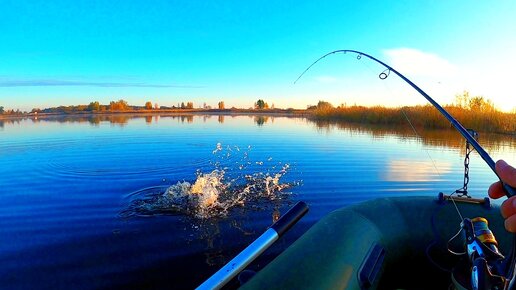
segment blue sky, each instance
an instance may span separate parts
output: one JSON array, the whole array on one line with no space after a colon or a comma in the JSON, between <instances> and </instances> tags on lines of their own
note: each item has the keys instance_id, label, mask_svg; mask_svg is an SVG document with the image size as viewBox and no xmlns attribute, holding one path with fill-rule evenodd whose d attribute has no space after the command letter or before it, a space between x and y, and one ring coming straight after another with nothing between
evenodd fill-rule
<instances>
[{"instance_id":1,"label":"blue sky","mask_svg":"<svg viewBox=\"0 0 516 290\"><path fill-rule=\"evenodd\" d=\"M338 49L355 49L369 53L392 65L423 88L438 101L449 104L463 90L489 98L502 110L513 110L516 106L516 98L511 84L516 63L516 16L516 1L510 1L315 1L21 1L0 0L0 106L29 110L34 107L81 104L96 100L102 103L123 98L134 104L142 105L148 100L164 105L173 105L183 101L193 101L197 105L205 102L213 106L222 99L227 106L250 107L259 97L278 107L303 108L322 99L335 103L397 106L425 102L393 76L382 82L376 76L383 70L373 63L347 55L333 56L313 68L294 86L293 82L307 66L324 53Z\"/></svg>"}]
</instances>

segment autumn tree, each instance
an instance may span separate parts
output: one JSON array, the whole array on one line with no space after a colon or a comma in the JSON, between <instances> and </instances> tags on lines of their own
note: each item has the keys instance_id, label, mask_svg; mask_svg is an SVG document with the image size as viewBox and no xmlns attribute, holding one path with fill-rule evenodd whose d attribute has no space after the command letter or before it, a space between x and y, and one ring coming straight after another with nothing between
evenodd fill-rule
<instances>
[{"instance_id":1,"label":"autumn tree","mask_svg":"<svg viewBox=\"0 0 516 290\"><path fill-rule=\"evenodd\" d=\"M455 105L463 109L468 109L472 111L481 112L491 111L496 110L491 100L485 98L481 96L477 96L471 97L468 91L464 91L463 93L455 96Z\"/></svg>"},{"instance_id":2,"label":"autumn tree","mask_svg":"<svg viewBox=\"0 0 516 290\"><path fill-rule=\"evenodd\" d=\"M457 94L455 97L455 105L460 108L466 109L469 105L469 98L470 100L469 92L465 91L461 94Z\"/></svg>"},{"instance_id":3,"label":"autumn tree","mask_svg":"<svg viewBox=\"0 0 516 290\"><path fill-rule=\"evenodd\" d=\"M123 111L128 109L129 107L127 101L121 99L117 102L111 101L109 106L109 110L114 111Z\"/></svg>"},{"instance_id":4,"label":"autumn tree","mask_svg":"<svg viewBox=\"0 0 516 290\"><path fill-rule=\"evenodd\" d=\"M479 96L474 96L469 102L469 109L475 111L479 112L483 112L490 111L495 109L493 103L488 99L483 98L485 97Z\"/></svg>"},{"instance_id":5,"label":"autumn tree","mask_svg":"<svg viewBox=\"0 0 516 290\"><path fill-rule=\"evenodd\" d=\"M193 102L187 102L186 108L189 109L193 109L194 105Z\"/></svg>"},{"instance_id":6,"label":"autumn tree","mask_svg":"<svg viewBox=\"0 0 516 290\"><path fill-rule=\"evenodd\" d=\"M145 103L145 109L150 110L152 109L152 102L148 101Z\"/></svg>"},{"instance_id":7,"label":"autumn tree","mask_svg":"<svg viewBox=\"0 0 516 290\"><path fill-rule=\"evenodd\" d=\"M225 109L225 106L223 101L220 101L218 104L218 108L222 110Z\"/></svg>"}]
</instances>

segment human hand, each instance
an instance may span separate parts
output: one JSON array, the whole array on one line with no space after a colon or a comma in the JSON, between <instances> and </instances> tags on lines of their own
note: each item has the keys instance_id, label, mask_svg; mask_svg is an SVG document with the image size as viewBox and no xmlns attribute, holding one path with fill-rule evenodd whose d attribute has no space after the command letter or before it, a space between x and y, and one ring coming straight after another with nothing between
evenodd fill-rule
<instances>
[{"instance_id":1,"label":"human hand","mask_svg":"<svg viewBox=\"0 0 516 290\"><path fill-rule=\"evenodd\" d=\"M501 207L501 213L505 220L505 228L510 232L516 233L516 196L512 196L512 197L504 201ZM508 164L503 160L498 160L496 163L495 169L501 180L505 183L512 187L516 187L516 169ZM489 188L488 192L490 197L496 199L505 196L501 181L499 181L492 184Z\"/></svg>"}]
</instances>

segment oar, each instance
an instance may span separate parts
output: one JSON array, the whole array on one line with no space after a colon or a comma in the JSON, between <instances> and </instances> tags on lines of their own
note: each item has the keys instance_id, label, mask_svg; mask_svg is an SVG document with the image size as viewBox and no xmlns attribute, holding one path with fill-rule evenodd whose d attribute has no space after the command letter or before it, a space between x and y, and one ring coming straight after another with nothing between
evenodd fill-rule
<instances>
[{"instance_id":1,"label":"oar","mask_svg":"<svg viewBox=\"0 0 516 290\"><path fill-rule=\"evenodd\" d=\"M254 241L229 262L196 289L220 289L253 261L285 233L305 215L308 210L308 206L303 202L301 201L296 204Z\"/></svg>"}]
</instances>

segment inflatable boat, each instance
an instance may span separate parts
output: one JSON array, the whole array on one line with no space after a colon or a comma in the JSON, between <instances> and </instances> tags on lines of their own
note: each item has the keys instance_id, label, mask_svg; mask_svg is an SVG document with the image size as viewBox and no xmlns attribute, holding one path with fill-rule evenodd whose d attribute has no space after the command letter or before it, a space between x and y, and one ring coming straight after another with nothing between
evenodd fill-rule
<instances>
[{"instance_id":1,"label":"inflatable boat","mask_svg":"<svg viewBox=\"0 0 516 290\"><path fill-rule=\"evenodd\" d=\"M372 200L364 203L340 209L329 214L318 222L280 255L243 285L241 289L446 289L453 284L458 290L462 284L465 289L470 289L469 274L466 264L467 254L455 255L464 251L464 237L460 235L452 239L461 228L461 220L453 203L442 198L426 197L397 197ZM511 246L512 236L504 228L504 224L498 207L471 203L455 202L464 218L482 217L488 220L489 227L496 238L499 252L509 254Z\"/></svg>"}]
</instances>

